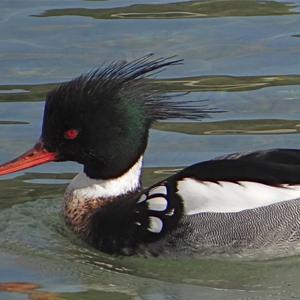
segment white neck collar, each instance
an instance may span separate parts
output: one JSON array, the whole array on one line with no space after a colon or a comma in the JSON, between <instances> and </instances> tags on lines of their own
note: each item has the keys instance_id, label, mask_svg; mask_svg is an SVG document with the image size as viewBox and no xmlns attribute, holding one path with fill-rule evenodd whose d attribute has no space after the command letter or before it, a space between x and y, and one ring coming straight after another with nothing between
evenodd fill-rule
<instances>
[{"instance_id":1,"label":"white neck collar","mask_svg":"<svg viewBox=\"0 0 300 300\"><path fill-rule=\"evenodd\" d=\"M106 198L115 197L126 194L129 192L132 192L138 189L140 185L140 180L143 157L142 155L137 162L124 174L117 178L104 180L102 179L92 179L87 176L84 172L79 173L71 182L67 188L66 193L72 193L78 199L85 199Z\"/></svg>"}]
</instances>

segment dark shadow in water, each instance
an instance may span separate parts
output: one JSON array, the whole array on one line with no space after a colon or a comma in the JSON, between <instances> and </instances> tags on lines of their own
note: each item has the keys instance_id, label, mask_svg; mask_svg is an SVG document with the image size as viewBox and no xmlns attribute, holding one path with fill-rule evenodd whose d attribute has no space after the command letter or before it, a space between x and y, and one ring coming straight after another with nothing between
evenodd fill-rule
<instances>
[{"instance_id":1,"label":"dark shadow in water","mask_svg":"<svg viewBox=\"0 0 300 300\"><path fill-rule=\"evenodd\" d=\"M26 125L30 124L30 122L18 121L10 120L6 121L8 120L0 120L0 125Z\"/></svg>"},{"instance_id":2,"label":"dark shadow in water","mask_svg":"<svg viewBox=\"0 0 300 300\"><path fill-rule=\"evenodd\" d=\"M231 120L212 122L182 122L178 123L172 122L159 122L154 124L151 128L163 131L182 133L194 135L219 135L256 134L254 135L263 134L296 134L300 132L300 120L291 120L269 119L254 119L250 120Z\"/></svg>"},{"instance_id":3,"label":"dark shadow in water","mask_svg":"<svg viewBox=\"0 0 300 300\"><path fill-rule=\"evenodd\" d=\"M221 0L219 1L193 1L163 4L138 4L125 7L119 7L108 9L69 8L61 9L55 9L47 10L37 16L41 17L62 16L82 16L91 17L97 19L168 19L191 18L227 17L240 16L257 16L280 15L298 14L293 9L297 6L291 2L287 3L282 3L277 1L235 0Z\"/></svg>"},{"instance_id":4,"label":"dark shadow in water","mask_svg":"<svg viewBox=\"0 0 300 300\"><path fill-rule=\"evenodd\" d=\"M207 91L234 92L256 90L263 88L277 86L300 85L300 75L286 75L252 76L228 76L217 75L213 76L200 76L168 79L150 80L153 84L158 85L158 88L164 92L209 92ZM28 85L0 85L0 102L14 102L43 101L47 93L61 83L52 83L48 84Z\"/></svg>"}]
</instances>

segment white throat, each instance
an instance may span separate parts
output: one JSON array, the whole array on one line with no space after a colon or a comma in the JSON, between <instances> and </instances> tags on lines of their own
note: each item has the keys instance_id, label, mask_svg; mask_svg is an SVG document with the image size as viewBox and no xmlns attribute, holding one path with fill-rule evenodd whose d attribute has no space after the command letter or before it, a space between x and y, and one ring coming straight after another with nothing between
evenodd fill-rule
<instances>
[{"instance_id":1,"label":"white throat","mask_svg":"<svg viewBox=\"0 0 300 300\"><path fill-rule=\"evenodd\" d=\"M87 176L84 172L79 173L71 182L67 188L66 193L71 193L78 199L85 199L108 198L115 197L126 194L129 192L132 192L138 189L140 185L140 179L143 157L142 155L137 162L124 174L117 178L104 180L102 179L92 179Z\"/></svg>"}]
</instances>

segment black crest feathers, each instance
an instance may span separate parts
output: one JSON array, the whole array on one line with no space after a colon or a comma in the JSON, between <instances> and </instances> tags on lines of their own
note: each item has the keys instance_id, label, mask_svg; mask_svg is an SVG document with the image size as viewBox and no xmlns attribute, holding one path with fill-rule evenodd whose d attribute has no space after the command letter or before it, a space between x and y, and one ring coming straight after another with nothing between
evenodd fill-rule
<instances>
[{"instance_id":1,"label":"black crest feathers","mask_svg":"<svg viewBox=\"0 0 300 300\"><path fill-rule=\"evenodd\" d=\"M170 99L172 95L164 94L160 91L158 83L153 83L149 78L149 76L159 73L166 67L182 64L183 60L174 57L162 58L154 58L152 53L129 62L123 61L119 61L100 67L69 82L62 85L48 95L47 101L49 105L54 100L59 93L60 99L72 99L72 105L79 108L84 107L93 107L93 105L113 105L114 101L125 101L134 107L138 105L144 113L144 117L150 122L173 118L199 119L208 116L213 110L207 108L201 103L193 101L178 101ZM176 95L175 99L179 96L184 96L184 94ZM57 106L63 105L62 103L58 104Z\"/></svg>"}]
</instances>

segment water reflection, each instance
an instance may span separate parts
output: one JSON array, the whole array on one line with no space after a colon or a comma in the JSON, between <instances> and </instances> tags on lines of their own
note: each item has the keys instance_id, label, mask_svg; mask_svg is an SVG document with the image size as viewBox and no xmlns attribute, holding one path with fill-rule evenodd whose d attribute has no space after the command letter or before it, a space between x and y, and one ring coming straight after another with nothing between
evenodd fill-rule
<instances>
[{"instance_id":1,"label":"water reflection","mask_svg":"<svg viewBox=\"0 0 300 300\"><path fill-rule=\"evenodd\" d=\"M45 99L45 95L51 90L58 85L56 84L42 84L38 85L0 85L0 102L4 102L33 101L41 101Z\"/></svg>"},{"instance_id":2,"label":"water reflection","mask_svg":"<svg viewBox=\"0 0 300 300\"><path fill-rule=\"evenodd\" d=\"M232 135L243 134L241 135L249 134L254 135L263 134L293 134L300 132L300 120L291 120L269 119L253 119L249 120L233 120L213 122L203 122L199 123L193 122L181 122L177 123L173 122L159 122L154 124L152 128L163 131L182 133L196 135Z\"/></svg>"},{"instance_id":3,"label":"water reflection","mask_svg":"<svg viewBox=\"0 0 300 300\"><path fill-rule=\"evenodd\" d=\"M94 299L117 300L125 300L132 299L132 297L123 293L91 290L87 291L83 291L75 293L70 292L58 293L53 293L39 290L43 288L41 285L33 282L0 282L0 292L4 292L7 294L7 298L10 293L26 295L28 300L65 300L70 299L74 300L79 299L90 299L90 300Z\"/></svg>"},{"instance_id":4,"label":"water reflection","mask_svg":"<svg viewBox=\"0 0 300 300\"><path fill-rule=\"evenodd\" d=\"M161 19L200 18L217 17L250 16L285 15L296 14L295 9L296 5L290 2L288 3L284 3L276 1L234 0L224 0L222 1L192 1L163 4L138 4L125 7L119 7L108 9L69 8L57 9L50 9L38 15L39 17L62 16L72 15L73 16L82 16L91 17L97 19Z\"/></svg>"},{"instance_id":5,"label":"water reflection","mask_svg":"<svg viewBox=\"0 0 300 300\"><path fill-rule=\"evenodd\" d=\"M209 91L230 92L235 92L256 90L268 87L285 86L300 85L300 75L274 75L272 76L200 76L170 79L148 80L153 84L158 86L158 88L164 92L205 92ZM61 83L51 83L47 84L25 85L0 85L0 102L12 102L35 101L43 101L48 92L60 84ZM5 90L5 94L1 92Z\"/></svg>"},{"instance_id":6,"label":"water reflection","mask_svg":"<svg viewBox=\"0 0 300 300\"><path fill-rule=\"evenodd\" d=\"M31 123L28 122L20 121L8 120L0 120L0 125L26 125Z\"/></svg>"}]
</instances>

